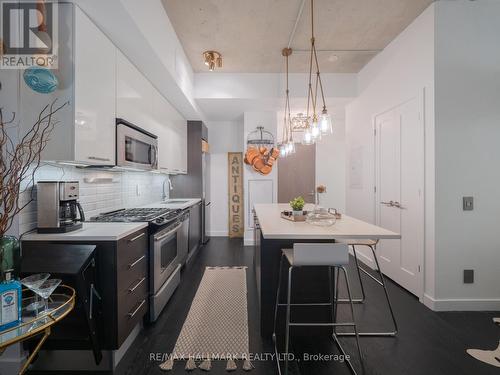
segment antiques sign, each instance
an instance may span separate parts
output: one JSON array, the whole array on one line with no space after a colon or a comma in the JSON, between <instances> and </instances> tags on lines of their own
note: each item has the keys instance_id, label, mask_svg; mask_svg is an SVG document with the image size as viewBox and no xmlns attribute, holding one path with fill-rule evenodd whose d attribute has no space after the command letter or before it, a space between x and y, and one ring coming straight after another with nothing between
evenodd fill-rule
<instances>
[{"instance_id":1,"label":"antiques sign","mask_svg":"<svg viewBox=\"0 0 500 375\"><path fill-rule=\"evenodd\" d=\"M228 180L229 224L229 238L243 237L244 231L243 193L243 154L240 152L228 152Z\"/></svg>"}]
</instances>

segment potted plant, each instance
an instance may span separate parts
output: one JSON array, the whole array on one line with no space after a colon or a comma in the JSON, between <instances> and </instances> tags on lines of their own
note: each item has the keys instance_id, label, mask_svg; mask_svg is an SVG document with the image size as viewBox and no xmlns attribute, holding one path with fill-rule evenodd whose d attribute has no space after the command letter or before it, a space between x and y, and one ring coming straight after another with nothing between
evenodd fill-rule
<instances>
[{"instance_id":1,"label":"potted plant","mask_svg":"<svg viewBox=\"0 0 500 375\"><path fill-rule=\"evenodd\" d=\"M54 115L68 103L57 106L55 101L42 109L32 127L18 140L19 129L15 121L15 114L9 115L9 119L4 119L4 113L0 107L0 242L0 282L4 280L6 272L15 271L20 256L18 238L7 234L13 223L16 216L33 201L33 187L35 180L35 174L40 165L40 156L48 141L50 134L57 122ZM28 200L20 199L20 195L26 191L32 192Z\"/></svg>"},{"instance_id":2,"label":"potted plant","mask_svg":"<svg viewBox=\"0 0 500 375\"><path fill-rule=\"evenodd\" d=\"M295 198L289 202L292 209L293 213L294 216L298 216L303 215L303 210L305 203L304 198L300 196Z\"/></svg>"}]
</instances>

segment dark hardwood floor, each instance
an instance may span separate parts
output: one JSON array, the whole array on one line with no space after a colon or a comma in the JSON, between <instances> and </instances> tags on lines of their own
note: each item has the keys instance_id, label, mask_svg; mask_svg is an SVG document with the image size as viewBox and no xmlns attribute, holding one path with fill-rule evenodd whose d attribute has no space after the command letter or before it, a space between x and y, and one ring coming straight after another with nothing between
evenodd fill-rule
<instances>
[{"instance_id":1,"label":"dark hardwood floor","mask_svg":"<svg viewBox=\"0 0 500 375\"><path fill-rule=\"evenodd\" d=\"M364 363L364 374L447 375L498 374L498 369L476 361L465 353L466 347L491 348L497 347L500 336L500 328L493 324L492 318L500 313L478 312L436 313L428 309L413 296L389 280L389 289L400 326L397 338L361 338ZM205 267L217 265L248 265L248 295L250 330L250 348L252 353L273 352L271 340L262 340L259 333L258 306L253 269L253 247L243 247L242 241L213 237L184 272L182 284L156 324L146 329L136 341L116 373L126 375L163 373L158 367L159 362L149 360L150 353L168 353L172 350L200 281ZM361 329L391 329L382 289L365 276L364 283L368 297L365 305L356 305L356 316ZM292 336L292 343L297 357L303 357L301 353L339 353L322 328L309 331L313 336ZM301 374L350 374L345 364L328 361L312 362L301 361L297 364ZM254 361L255 368L251 373L260 375L276 373L276 365L271 361ZM348 352L354 354L354 340L350 338L340 338ZM225 374L225 363L214 363L212 374ZM177 362L172 374L185 374L184 365ZM343 305L339 311L339 318L348 318L348 305ZM351 268L350 276L355 287L355 292L360 293L354 272ZM355 367L361 369L356 360ZM244 373L240 368L236 373Z\"/></svg>"},{"instance_id":2,"label":"dark hardwood floor","mask_svg":"<svg viewBox=\"0 0 500 375\"><path fill-rule=\"evenodd\" d=\"M500 328L491 321L493 317L500 316L500 312L462 312L436 313L428 309L413 296L389 280L389 288L399 326L399 332L396 338L361 338L364 366L363 371L356 358L353 338L341 338L344 347L355 359L354 364L359 374L408 375L478 375L499 374L499 369L479 362L465 354L466 347L492 349L497 346L500 335ZM248 293L250 348L251 353L273 353L271 340L261 338L259 328L258 304L253 269L253 247L243 247L241 240L232 240L225 238L212 238L208 244L199 252L195 260L184 270L182 283L156 323L146 328L134 342L115 372L121 375L140 375L165 374L158 367L160 362L150 358L156 353L168 353L173 349L206 266L248 266ZM356 317L361 330L391 329L382 289L365 276L364 281L367 297L365 305L356 305ZM297 358L303 358L302 353L338 353L324 328L308 329L308 335L294 333L291 340ZM299 373L303 375L350 374L345 363L326 361L301 361L295 363L290 375ZM272 360L264 361L254 361L255 368L250 374L260 375L277 374L276 365ZM211 374L226 374L224 362L214 362ZM352 264L349 274L355 289L355 293L359 293L359 287ZM184 363L176 363L171 374L185 374ZM339 318L349 318L348 305L343 305L339 311ZM240 364L235 374L244 374ZM310 315L314 319L315 314L312 310ZM203 373L198 369L193 373Z\"/></svg>"}]
</instances>

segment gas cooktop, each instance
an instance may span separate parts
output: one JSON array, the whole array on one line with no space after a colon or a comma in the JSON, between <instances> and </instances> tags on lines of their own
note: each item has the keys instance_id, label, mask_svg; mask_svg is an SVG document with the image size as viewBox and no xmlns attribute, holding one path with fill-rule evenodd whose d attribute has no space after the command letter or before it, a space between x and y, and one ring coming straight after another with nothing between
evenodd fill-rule
<instances>
[{"instance_id":1,"label":"gas cooktop","mask_svg":"<svg viewBox=\"0 0 500 375\"><path fill-rule=\"evenodd\" d=\"M97 216L90 218L90 221L99 222L145 222L166 223L177 218L181 212L181 210L170 209L166 208L133 208L129 209L122 209L101 214Z\"/></svg>"}]
</instances>

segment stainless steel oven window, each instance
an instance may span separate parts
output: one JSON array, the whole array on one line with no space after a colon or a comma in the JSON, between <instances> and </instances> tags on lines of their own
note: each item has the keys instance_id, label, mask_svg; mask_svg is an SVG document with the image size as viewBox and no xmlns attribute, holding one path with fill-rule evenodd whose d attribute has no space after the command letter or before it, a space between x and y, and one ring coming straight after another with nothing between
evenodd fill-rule
<instances>
[{"instance_id":1,"label":"stainless steel oven window","mask_svg":"<svg viewBox=\"0 0 500 375\"><path fill-rule=\"evenodd\" d=\"M154 280L154 291L156 292L163 284L175 269L178 264L178 233L182 223L177 223L158 233L153 236L154 246L154 262L153 266Z\"/></svg>"}]
</instances>

